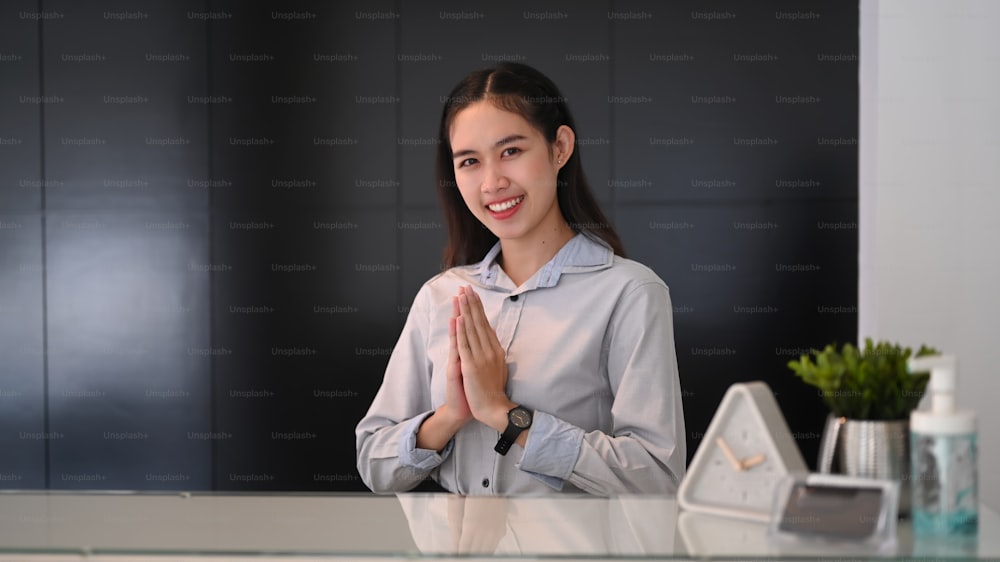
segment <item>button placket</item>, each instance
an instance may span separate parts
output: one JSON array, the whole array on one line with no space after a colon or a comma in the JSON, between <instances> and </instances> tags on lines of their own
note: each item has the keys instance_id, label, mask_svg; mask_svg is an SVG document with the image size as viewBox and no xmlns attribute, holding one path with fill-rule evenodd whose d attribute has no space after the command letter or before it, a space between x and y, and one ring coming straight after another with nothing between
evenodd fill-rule
<instances>
[{"instance_id":1,"label":"button placket","mask_svg":"<svg viewBox=\"0 0 1000 562\"><path fill-rule=\"evenodd\" d=\"M504 299L502 305L496 328L497 337L504 351L508 352L515 333L517 325L521 315L526 295L522 294L512 296Z\"/></svg>"}]
</instances>

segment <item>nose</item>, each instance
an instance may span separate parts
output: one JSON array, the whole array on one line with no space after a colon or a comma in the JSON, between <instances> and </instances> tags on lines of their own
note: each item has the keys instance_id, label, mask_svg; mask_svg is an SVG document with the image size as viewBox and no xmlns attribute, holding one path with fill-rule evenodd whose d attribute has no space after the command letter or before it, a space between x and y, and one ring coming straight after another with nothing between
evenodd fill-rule
<instances>
[{"instance_id":1,"label":"nose","mask_svg":"<svg viewBox=\"0 0 1000 562\"><path fill-rule=\"evenodd\" d=\"M489 193L509 187L510 183L497 163L487 163L484 167L485 174L483 178L483 182L481 188L484 193Z\"/></svg>"}]
</instances>

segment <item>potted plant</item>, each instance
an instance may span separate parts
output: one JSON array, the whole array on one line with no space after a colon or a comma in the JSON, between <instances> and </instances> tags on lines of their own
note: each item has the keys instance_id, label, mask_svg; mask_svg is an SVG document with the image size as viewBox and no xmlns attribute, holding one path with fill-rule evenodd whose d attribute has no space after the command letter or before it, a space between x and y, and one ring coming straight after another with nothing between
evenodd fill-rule
<instances>
[{"instance_id":1,"label":"potted plant","mask_svg":"<svg viewBox=\"0 0 1000 562\"><path fill-rule=\"evenodd\" d=\"M820 397L830 410L820 445L819 472L831 472L834 458L839 457L840 472L853 476L901 480L900 512L907 513L909 505L909 415L919 404L930 377L929 373L909 373L906 362L912 355L912 349L888 342L874 342L868 337L862 350L849 343L839 348L833 344L789 362L788 367L806 383L816 387ZM915 356L933 355L939 352L922 344Z\"/></svg>"},{"instance_id":2,"label":"potted plant","mask_svg":"<svg viewBox=\"0 0 1000 562\"><path fill-rule=\"evenodd\" d=\"M789 362L788 367L805 382L817 388L820 396L834 416L858 420L907 420L911 411L919 404L929 379L929 373L910 374L907 369L907 361L912 355L911 349L886 342L875 343L867 337L863 351L848 342L839 350L832 344ZM940 352L922 345L915 356L934 355Z\"/></svg>"}]
</instances>

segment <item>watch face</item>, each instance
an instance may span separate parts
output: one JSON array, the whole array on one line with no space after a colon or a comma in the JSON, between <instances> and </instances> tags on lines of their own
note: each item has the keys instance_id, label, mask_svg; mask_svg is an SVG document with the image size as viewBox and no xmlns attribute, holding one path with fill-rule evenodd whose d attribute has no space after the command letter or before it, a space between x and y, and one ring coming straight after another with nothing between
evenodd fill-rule
<instances>
[{"instance_id":1,"label":"watch face","mask_svg":"<svg viewBox=\"0 0 1000 562\"><path fill-rule=\"evenodd\" d=\"M523 408L519 407L513 409L509 414L509 421L516 427L523 429L530 427L532 419L531 413Z\"/></svg>"}]
</instances>

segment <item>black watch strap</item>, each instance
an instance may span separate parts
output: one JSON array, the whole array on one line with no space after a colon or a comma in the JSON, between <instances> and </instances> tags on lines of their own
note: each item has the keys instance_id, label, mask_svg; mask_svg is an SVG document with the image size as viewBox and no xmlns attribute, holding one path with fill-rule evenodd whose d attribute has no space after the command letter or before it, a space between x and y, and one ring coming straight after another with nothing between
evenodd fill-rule
<instances>
[{"instance_id":1,"label":"black watch strap","mask_svg":"<svg viewBox=\"0 0 1000 562\"><path fill-rule=\"evenodd\" d=\"M495 451L501 455L506 455L509 450L520 434L531 426L533 415L531 411L521 406L517 406L508 411L508 424L495 446Z\"/></svg>"}]
</instances>

